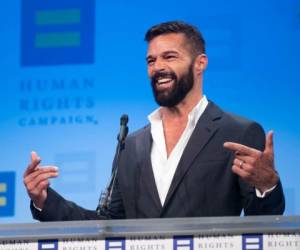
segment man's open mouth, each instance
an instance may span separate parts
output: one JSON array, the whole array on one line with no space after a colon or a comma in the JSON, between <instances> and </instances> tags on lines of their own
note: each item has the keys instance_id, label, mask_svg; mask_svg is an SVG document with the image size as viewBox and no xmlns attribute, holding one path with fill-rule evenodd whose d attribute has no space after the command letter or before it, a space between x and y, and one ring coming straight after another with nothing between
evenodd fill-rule
<instances>
[{"instance_id":1,"label":"man's open mouth","mask_svg":"<svg viewBox=\"0 0 300 250\"><path fill-rule=\"evenodd\" d=\"M173 85L174 81L174 78L172 77L159 77L156 82L156 89L159 90L164 90L169 88Z\"/></svg>"},{"instance_id":2,"label":"man's open mouth","mask_svg":"<svg viewBox=\"0 0 300 250\"><path fill-rule=\"evenodd\" d=\"M174 79L170 77L160 77L156 82L156 84L161 85L162 84L166 84L172 81Z\"/></svg>"}]
</instances>

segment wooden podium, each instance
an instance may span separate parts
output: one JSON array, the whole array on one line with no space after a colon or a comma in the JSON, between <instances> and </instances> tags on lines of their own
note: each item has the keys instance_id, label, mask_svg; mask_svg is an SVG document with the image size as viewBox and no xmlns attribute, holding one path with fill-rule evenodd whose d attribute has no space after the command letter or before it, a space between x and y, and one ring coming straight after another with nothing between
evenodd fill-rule
<instances>
[{"instance_id":1,"label":"wooden podium","mask_svg":"<svg viewBox=\"0 0 300 250\"><path fill-rule=\"evenodd\" d=\"M300 250L300 216L251 216L247 217L223 217L155 219L90 221L54 222L19 224L8 224L0 225L0 250L119 250L204 250L251 250L255 249L260 250Z\"/></svg>"}]
</instances>

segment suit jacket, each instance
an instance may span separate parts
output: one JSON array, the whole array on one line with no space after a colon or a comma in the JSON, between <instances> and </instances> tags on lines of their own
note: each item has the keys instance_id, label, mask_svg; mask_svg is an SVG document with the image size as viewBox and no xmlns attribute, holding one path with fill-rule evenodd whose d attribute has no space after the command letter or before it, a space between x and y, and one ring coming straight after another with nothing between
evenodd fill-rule
<instances>
[{"instance_id":1,"label":"suit jacket","mask_svg":"<svg viewBox=\"0 0 300 250\"><path fill-rule=\"evenodd\" d=\"M141 218L176 217L223 216L231 216L240 215L243 209L245 215L267 215L280 214L284 212L285 202L282 187L280 181L272 192L264 198L258 198L255 193L255 188L249 185L232 172L232 164L234 157L234 153L223 148L223 143L227 141L237 142L261 150L265 148L265 134L261 126L257 123L229 113L224 112L211 101L200 118L179 162L164 204L161 205L152 169L150 156L152 141L149 125L130 135L125 142L125 147L120 156L119 167L111 203L106 217L100 216L94 211L87 210L71 202L66 200L49 187L47 201L41 213L30 204L34 218L43 221L67 220L102 219Z\"/></svg>"}]
</instances>

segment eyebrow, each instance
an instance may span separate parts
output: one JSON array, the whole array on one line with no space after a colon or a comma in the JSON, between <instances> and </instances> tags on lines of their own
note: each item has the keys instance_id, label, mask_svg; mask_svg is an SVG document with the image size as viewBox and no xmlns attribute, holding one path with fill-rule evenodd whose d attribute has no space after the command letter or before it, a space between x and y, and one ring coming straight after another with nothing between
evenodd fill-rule
<instances>
[{"instance_id":1,"label":"eyebrow","mask_svg":"<svg viewBox=\"0 0 300 250\"><path fill-rule=\"evenodd\" d=\"M179 54L178 51L171 50L167 50L168 51L164 51L162 54L162 56L164 56L170 54L174 54L178 55ZM148 55L146 58L146 61L151 58L152 58L156 57L152 55Z\"/></svg>"},{"instance_id":2,"label":"eyebrow","mask_svg":"<svg viewBox=\"0 0 300 250\"><path fill-rule=\"evenodd\" d=\"M166 51L162 53L162 56L174 55L179 56L180 53L177 51Z\"/></svg>"}]
</instances>

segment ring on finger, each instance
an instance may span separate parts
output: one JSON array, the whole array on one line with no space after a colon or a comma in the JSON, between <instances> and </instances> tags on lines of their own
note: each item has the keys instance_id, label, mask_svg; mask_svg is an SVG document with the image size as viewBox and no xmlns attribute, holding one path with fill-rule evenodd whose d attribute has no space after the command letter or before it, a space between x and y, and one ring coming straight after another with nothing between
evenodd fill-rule
<instances>
[{"instance_id":1,"label":"ring on finger","mask_svg":"<svg viewBox=\"0 0 300 250\"><path fill-rule=\"evenodd\" d=\"M243 163L244 165L244 161L240 161L239 166L239 168L243 169L242 168Z\"/></svg>"}]
</instances>

